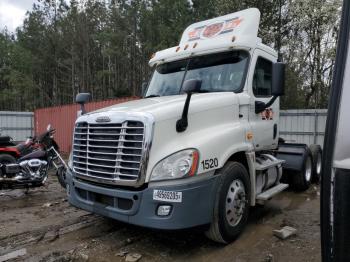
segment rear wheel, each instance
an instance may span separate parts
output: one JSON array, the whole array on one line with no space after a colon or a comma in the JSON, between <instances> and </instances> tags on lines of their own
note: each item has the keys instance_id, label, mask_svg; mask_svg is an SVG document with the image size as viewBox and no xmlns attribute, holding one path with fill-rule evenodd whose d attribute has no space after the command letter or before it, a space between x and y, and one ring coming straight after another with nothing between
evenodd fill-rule
<instances>
[{"instance_id":1,"label":"rear wheel","mask_svg":"<svg viewBox=\"0 0 350 262\"><path fill-rule=\"evenodd\" d=\"M16 159L11 155L7 154L0 154L0 164L5 164L3 165L10 164L16 163Z\"/></svg>"},{"instance_id":2,"label":"rear wheel","mask_svg":"<svg viewBox=\"0 0 350 262\"><path fill-rule=\"evenodd\" d=\"M300 191L304 191L308 189L311 183L312 177L312 158L309 148L305 153L302 165L302 167L301 171L293 173L292 176L292 185L295 190Z\"/></svg>"},{"instance_id":3,"label":"rear wheel","mask_svg":"<svg viewBox=\"0 0 350 262\"><path fill-rule=\"evenodd\" d=\"M213 219L209 229L206 233L207 237L216 242L222 243L226 244L236 239L243 230L247 222L250 203L250 185L248 172L244 166L237 162L228 162L220 171L220 179L217 191L213 215Z\"/></svg>"},{"instance_id":4,"label":"rear wheel","mask_svg":"<svg viewBox=\"0 0 350 262\"><path fill-rule=\"evenodd\" d=\"M320 145L313 144L309 146L309 147L312 157L312 181L316 183L318 183L319 182L321 178L322 162L322 150L320 146Z\"/></svg>"}]
</instances>

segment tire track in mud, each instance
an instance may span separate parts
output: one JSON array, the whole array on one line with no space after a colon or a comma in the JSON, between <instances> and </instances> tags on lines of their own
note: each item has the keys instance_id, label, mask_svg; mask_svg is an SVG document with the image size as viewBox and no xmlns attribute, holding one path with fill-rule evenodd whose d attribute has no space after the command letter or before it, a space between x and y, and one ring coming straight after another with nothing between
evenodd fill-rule
<instances>
[{"instance_id":1,"label":"tire track in mud","mask_svg":"<svg viewBox=\"0 0 350 262\"><path fill-rule=\"evenodd\" d=\"M29 261L71 261L75 256L88 247L96 247L99 243L108 242L114 238L115 249L120 249L136 243L143 239L142 233L137 230L128 230L128 226L93 214L87 214L62 223L65 226L48 226L38 229L0 238L0 256L4 255L23 248L26 248L28 252L24 258ZM55 245L56 242L65 242L66 238L71 242L70 235L79 236L83 236L78 246L67 250L61 243ZM89 231L86 235L81 231ZM48 247L54 245L54 249Z\"/></svg>"},{"instance_id":2,"label":"tire track in mud","mask_svg":"<svg viewBox=\"0 0 350 262\"><path fill-rule=\"evenodd\" d=\"M0 255L2 255L16 249L22 248L32 244L37 244L42 241L50 242L56 240L53 238L51 238L51 232L57 232L57 238L64 235L84 228L92 226L96 226L103 221L103 219L92 214L87 214L89 215L84 215L73 220L63 222L64 226L49 226L43 227L37 230L29 231L13 235L0 238Z\"/></svg>"}]
</instances>

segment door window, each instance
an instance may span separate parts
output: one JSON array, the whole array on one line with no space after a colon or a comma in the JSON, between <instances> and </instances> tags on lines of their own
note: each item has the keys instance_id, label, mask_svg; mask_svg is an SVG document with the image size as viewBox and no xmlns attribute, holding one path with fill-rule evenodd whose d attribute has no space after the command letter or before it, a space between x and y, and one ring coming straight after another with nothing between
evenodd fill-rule
<instances>
[{"instance_id":1,"label":"door window","mask_svg":"<svg viewBox=\"0 0 350 262\"><path fill-rule=\"evenodd\" d=\"M269 97L271 96L272 84L272 62L268 60L261 57L259 57L257 61L254 73L253 80L253 92L256 97Z\"/></svg>"}]
</instances>

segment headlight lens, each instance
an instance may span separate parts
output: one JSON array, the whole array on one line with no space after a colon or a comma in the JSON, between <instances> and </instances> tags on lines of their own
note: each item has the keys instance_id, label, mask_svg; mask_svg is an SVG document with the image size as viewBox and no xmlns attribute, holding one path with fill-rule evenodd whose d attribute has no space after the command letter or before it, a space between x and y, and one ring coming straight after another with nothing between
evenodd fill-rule
<instances>
[{"instance_id":1,"label":"headlight lens","mask_svg":"<svg viewBox=\"0 0 350 262\"><path fill-rule=\"evenodd\" d=\"M181 178L187 176L193 176L197 170L199 155L198 151L194 149L188 149L176 153L169 156L159 162L155 167L152 172L150 181L162 180L173 179Z\"/></svg>"}]
</instances>

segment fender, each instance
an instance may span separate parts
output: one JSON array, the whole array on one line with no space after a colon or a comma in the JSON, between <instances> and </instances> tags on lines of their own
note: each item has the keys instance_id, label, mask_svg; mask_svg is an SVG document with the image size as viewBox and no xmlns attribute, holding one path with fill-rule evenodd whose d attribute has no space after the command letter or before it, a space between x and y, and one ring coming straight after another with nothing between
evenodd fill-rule
<instances>
[{"instance_id":1,"label":"fender","mask_svg":"<svg viewBox=\"0 0 350 262\"><path fill-rule=\"evenodd\" d=\"M250 197L250 204L251 206L255 206L256 200L256 181L255 162L255 153L252 149L253 145L246 143L247 147L243 147L241 148L243 149L245 148L245 150L235 152L232 154L230 156L226 161L225 163L232 157L239 153L242 153L247 163L247 170L249 174L251 184Z\"/></svg>"},{"instance_id":2,"label":"fender","mask_svg":"<svg viewBox=\"0 0 350 262\"><path fill-rule=\"evenodd\" d=\"M20 155L20 153L16 147L7 147L5 148L0 148L0 154L9 154L14 155L17 159Z\"/></svg>"},{"instance_id":3,"label":"fender","mask_svg":"<svg viewBox=\"0 0 350 262\"><path fill-rule=\"evenodd\" d=\"M281 143L283 144L279 144L278 150L276 152L276 157L279 159L285 160L285 162L283 165L283 169L285 170L298 171L300 172L303 168L304 158L305 158L308 151L309 150L307 145L305 144L291 143Z\"/></svg>"}]
</instances>

